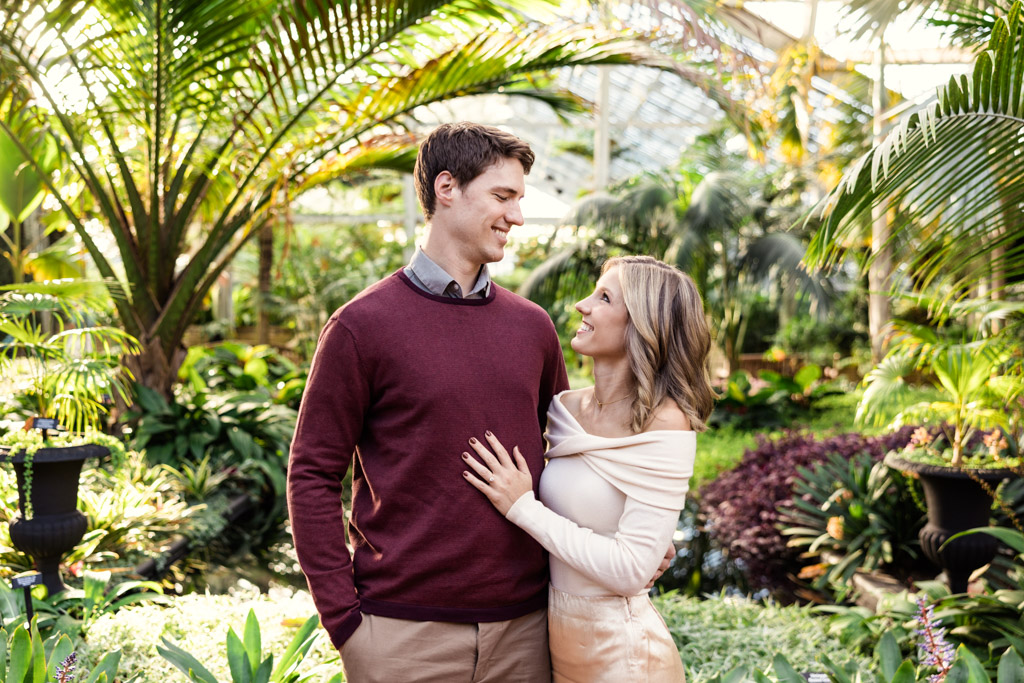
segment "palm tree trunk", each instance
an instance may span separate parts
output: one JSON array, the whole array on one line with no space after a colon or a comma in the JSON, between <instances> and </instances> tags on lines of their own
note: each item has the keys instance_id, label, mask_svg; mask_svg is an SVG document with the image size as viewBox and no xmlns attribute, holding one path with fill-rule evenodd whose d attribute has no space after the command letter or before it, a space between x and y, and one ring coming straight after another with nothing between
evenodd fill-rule
<instances>
[{"instance_id":1,"label":"palm tree trunk","mask_svg":"<svg viewBox=\"0 0 1024 683\"><path fill-rule=\"evenodd\" d=\"M273 262L274 231L272 222L267 221L259 231L259 256L257 309L258 313L257 330L257 344L269 344L270 335L269 328L269 317L267 306L271 291L271 274Z\"/></svg>"},{"instance_id":2,"label":"palm tree trunk","mask_svg":"<svg viewBox=\"0 0 1024 683\"><path fill-rule=\"evenodd\" d=\"M873 363L878 364L884 356L884 329L891 317L891 304L888 293L891 284L892 262L892 249L888 243L891 235L887 206L882 204L872 209L872 227L871 250L873 259L868 271L869 299L868 307L869 327ZM883 29L876 55L877 75L873 90L873 102L874 114L873 129L876 145L883 141L883 115L886 105L886 98L884 74L884 54L886 47Z\"/></svg>"}]
</instances>

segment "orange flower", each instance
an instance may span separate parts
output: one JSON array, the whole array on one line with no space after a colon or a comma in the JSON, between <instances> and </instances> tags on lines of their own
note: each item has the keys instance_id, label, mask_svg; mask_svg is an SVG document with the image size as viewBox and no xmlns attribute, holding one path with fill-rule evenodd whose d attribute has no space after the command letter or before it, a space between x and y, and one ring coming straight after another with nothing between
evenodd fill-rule
<instances>
[{"instance_id":1,"label":"orange flower","mask_svg":"<svg viewBox=\"0 0 1024 683\"><path fill-rule=\"evenodd\" d=\"M827 523L826 530L829 536L837 540L843 540L843 519L838 516L830 517Z\"/></svg>"},{"instance_id":2,"label":"orange flower","mask_svg":"<svg viewBox=\"0 0 1024 683\"><path fill-rule=\"evenodd\" d=\"M817 564L809 565L803 567L798 574L798 578L803 579L813 579L824 575L830 565L827 563L821 563Z\"/></svg>"}]
</instances>

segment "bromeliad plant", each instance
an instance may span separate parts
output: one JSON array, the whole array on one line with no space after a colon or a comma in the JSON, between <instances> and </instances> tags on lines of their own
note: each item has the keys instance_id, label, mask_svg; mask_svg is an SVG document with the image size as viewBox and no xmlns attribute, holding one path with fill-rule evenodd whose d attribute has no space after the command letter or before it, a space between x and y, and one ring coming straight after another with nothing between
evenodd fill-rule
<instances>
[{"instance_id":1,"label":"bromeliad plant","mask_svg":"<svg viewBox=\"0 0 1024 683\"><path fill-rule=\"evenodd\" d=\"M43 640L34 621L30 628L19 626L12 629L10 633L4 629L0 629L0 645L5 649L0 666L0 683L41 683L45 681L55 681L59 683L72 683L77 677L75 670L77 657L70 638L63 634ZM120 650L106 654L82 683L113 683L116 679L117 667L121 657Z\"/></svg>"},{"instance_id":2,"label":"bromeliad plant","mask_svg":"<svg viewBox=\"0 0 1024 683\"><path fill-rule=\"evenodd\" d=\"M780 506L780 528L783 535L789 537L788 546L803 549L802 558L819 560L806 566L800 571L800 578L809 579L816 589L833 591L841 600L851 591L851 578L856 571L883 568L906 572L921 554L917 534L924 521L922 512L917 503L921 494L910 489L917 484L863 453L848 458L829 452L827 459L810 467L798 467L791 503Z\"/></svg>"},{"instance_id":3,"label":"bromeliad plant","mask_svg":"<svg viewBox=\"0 0 1024 683\"><path fill-rule=\"evenodd\" d=\"M317 617L313 616L306 620L298 630L275 667L273 654L263 657L260 626L254 611L249 610L242 637L238 636L233 628L229 629L226 642L226 654L231 674L231 683L295 683L324 680L328 683L342 683L342 674L336 673L327 680L325 672L313 670L304 672L299 671L303 660L319 635ZM203 666L196 658L167 639L162 637L163 647L156 647L160 654L183 673L186 679L195 683L219 683L218 679Z\"/></svg>"}]
</instances>

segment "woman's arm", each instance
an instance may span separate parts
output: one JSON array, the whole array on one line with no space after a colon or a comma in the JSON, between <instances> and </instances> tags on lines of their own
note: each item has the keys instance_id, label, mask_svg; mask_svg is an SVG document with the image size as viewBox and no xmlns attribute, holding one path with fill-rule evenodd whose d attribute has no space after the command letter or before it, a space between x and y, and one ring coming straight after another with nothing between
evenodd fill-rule
<instances>
[{"instance_id":1,"label":"woman's arm","mask_svg":"<svg viewBox=\"0 0 1024 683\"><path fill-rule=\"evenodd\" d=\"M638 594L651 585L651 578L665 569L659 565L664 560L678 521L679 511L658 508L627 498L615 535L609 538L579 525L547 508L533 496L531 476L518 449L513 450L514 461L497 439L488 433L487 438L494 450L493 454L477 440L470 441L484 464L465 453L463 458L476 474L463 473L469 482L484 493L496 508L512 522L527 532L553 555L616 594L629 596Z\"/></svg>"}]
</instances>

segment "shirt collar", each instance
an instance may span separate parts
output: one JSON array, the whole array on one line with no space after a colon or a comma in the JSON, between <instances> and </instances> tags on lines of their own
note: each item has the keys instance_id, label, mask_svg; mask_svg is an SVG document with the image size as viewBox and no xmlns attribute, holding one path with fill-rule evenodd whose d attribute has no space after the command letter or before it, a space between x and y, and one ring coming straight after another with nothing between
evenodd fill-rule
<instances>
[{"instance_id":1,"label":"shirt collar","mask_svg":"<svg viewBox=\"0 0 1024 683\"><path fill-rule=\"evenodd\" d=\"M456 281L449 273L427 256L422 249L417 249L406 269L406 273L412 276L413 282L432 294L457 298L484 297L488 296L491 282L486 264L482 265L479 273L469 293L465 295Z\"/></svg>"}]
</instances>

